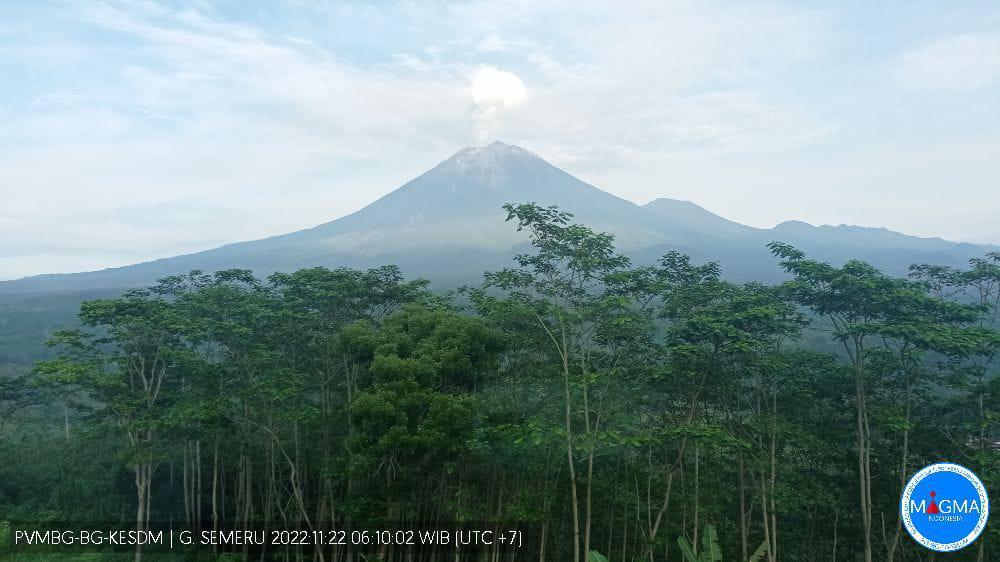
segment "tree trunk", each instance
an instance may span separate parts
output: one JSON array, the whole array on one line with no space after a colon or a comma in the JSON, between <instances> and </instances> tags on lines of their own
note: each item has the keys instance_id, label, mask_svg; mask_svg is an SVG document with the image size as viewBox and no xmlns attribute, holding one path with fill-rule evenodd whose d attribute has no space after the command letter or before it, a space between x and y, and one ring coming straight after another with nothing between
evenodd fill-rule
<instances>
[{"instance_id":1,"label":"tree trunk","mask_svg":"<svg viewBox=\"0 0 1000 562\"><path fill-rule=\"evenodd\" d=\"M571 396L568 363L565 354L563 358L564 366L565 419L567 461L569 474L569 479L571 490L571 502L573 525L573 562L580 562L580 531L579 510L577 492L577 482L573 449L572 418Z\"/></svg>"},{"instance_id":2,"label":"tree trunk","mask_svg":"<svg viewBox=\"0 0 1000 562\"><path fill-rule=\"evenodd\" d=\"M872 508L870 482L870 447L869 438L870 434L866 409L866 398L863 355L864 351L864 341L859 337L855 337L853 341L853 351L845 339L844 344L851 358L855 379L856 403L856 421L857 457L859 492L859 506L861 518L863 545L864 562L872 562L872 543L871 538Z\"/></svg>"},{"instance_id":3,"label":"tree trunk","mask_svg":"<svg viewBox=\"0 0 1000 562\"><path fill-rule=\"evenodd\" d=\"M909 427L911 412L912 384L905 363L902 367L904 371L905 383L905 426L903 430L903 437L901 458L900 465L900 492L901 495L906 484L907 468L908 461ZM888 547L886 559L889 562L893 562L898 545L901 537L902 529L902 516L897 519L896 527L893 538Z\"/></svg>"},{"instance_id":4,"label":"tree trunk","mask_svg":"<svg viewBox=\"0 0 1000 562\"><path fill-rule=\"evenodd\" d=\"M692 522L692 544L697 553L699 541L700 490L700 446L696 443L694 454L694 499L695 501Z\"/></svg>"},{"instance_id":5,"label":"tree trunk","mask_svg":"<svg viewBox=\"0 0 1000 562\"><path fill-rule=\"evenodd\" d=\"M742 451L738 451L738 476L739 514L740 532L741 556L740 560L745 562L748 558L748 536L747 517L745 505L745 490L744 459Z\"/></svg>"},{"instance_id":6,"label":"tree trunk","mask_svg":"<svg viewBox=\"0 0 1000 562\"><path fill-rule=\"evenodd\" d=\"M564 394L565 406L564 411L565 419L566 445L567 461L571 491L571 502L573 526L573 562L580 562L580 533L579 506L577 486L577 479L573 449L572 416L572 398L570 381L569 357L567 336L565 327L561 327L561 347L556 345L561 356L564 385Z\"/></svg>"},{"instance_id":7,"label":"tree trunk","mask_svg":"<svg viewBox=\"0 0 1000 562\"><path fill-rule=\"evenodd\" d=\"M777 459L776 443L777 441L777 385L772 383L772 407L771 409L772 421L770 447L770 507L771 529L771 542L769 550L769 556L772 561L778 561L778 538L776 515L776 495L775 491L776 485Z\"/></svg>"},{"instance_id":8,"label":"tree trunk","mask_svg":"<svg viewBox=\"0 0 1000 562\"><path fill-rule=\"evenodd\" d=\"M68 408L65 402L62 402L63 417L64 423L64 427L65 439L67 442L70 441L70 426L68 414Z\"/></svg>"},{"instance_id":9,"label":"tree trunk","mask_svg":"<svg viewBox=\"0 0 1000 562\"><path fill-rule=\"evenodd\" d=\"M870 465L868 435L866 428L863 383L859 375L857 397L858 402L856 418L857 424L859 495L863 543L864 561L872 562L872 544L871 533L872 519L869 484L870 480L869 471Z\"/></svg>"}]
</instances>

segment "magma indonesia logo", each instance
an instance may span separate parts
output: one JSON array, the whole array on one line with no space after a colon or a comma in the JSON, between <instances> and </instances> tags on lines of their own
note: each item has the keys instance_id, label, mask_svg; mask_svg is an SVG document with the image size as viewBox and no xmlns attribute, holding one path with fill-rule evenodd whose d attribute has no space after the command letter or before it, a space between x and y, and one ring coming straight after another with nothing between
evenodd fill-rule
<instances>
[{"instance_id":1,"label":"magma indonesia logo","mask_svg":"<svg viewBox=\"0 0 1000 562\"><path fill-rule=\"evenodd\" d=\"M974 542L986 527L989 511L989 500L985 487L976 475L965 467L950 463L938 463L924 468L913 476L904 489L901 500L901 514L904 525L915 541L934 551L947 552L958 550Z\"/></svg>"}]
</instances>

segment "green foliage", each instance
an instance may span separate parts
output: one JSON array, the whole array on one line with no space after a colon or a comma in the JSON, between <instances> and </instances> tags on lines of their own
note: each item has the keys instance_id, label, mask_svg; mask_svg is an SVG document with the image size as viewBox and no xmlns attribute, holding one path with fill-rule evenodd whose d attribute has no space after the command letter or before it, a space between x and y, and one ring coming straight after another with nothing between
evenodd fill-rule
<instances>
[{"instance_id":1,"label":"green foliage","mask_svg":"<svg viewBox=\"0 0 1000 562\"><path fill-rule=\"evenodd\" d=\"M748 559L748 562L759 562L765 558L763 557L767 554L768 548L768 543L763 541Z\"/></svg>"},{"instance_id":2,"label":"green foliage","mask_svg":"<svg viewBox=\"0 0 1000 562\"><path fill-rule=\"evenodd\" d=\"M47 332L57 356L37 362L30 376L0 378L0 512L5 518L136 522L137 517L193 523L248 521L274 527L443 523L480 520L524 524L527 560L543 551L550 560L659 560L675 541L688 562L773 558L766 535L784 560L850 558L864 543L858 500L859 454L869 464L871 520L885 520L885 543L892 544L901 478L938 459L964 459L993 489L1000 478L1000 379L997 375L1000 258L988 255L965 270L915 265L911 279L895 279L862 262L824 264L785 244L770 246L793 279L779 286L729 283L716 263L698 264L674 251L652 265L637 268L615 250L613 237L590 230L559 209L520 204L505 206L508 219L531 236L533 250L518 256L512 268L486 273L483 286L462 289L455 301L431 293L424 281L408 281L396 266L364 270L313 268L257 279L244 269L166 277L155 286L83 304L77 325ZM902 532L894 558L914 560L919 552ZM1000 540L981 538L986 559L995 558ZM142 514L142 488L151 493L151 513ZM683 538L704 525L696 545ZM866 429L856 430L859 410Z\"/></svg>"},{"instance_id":3,"label":"green foliage","mask_svg":"<svg viewBox=\"0 0 1000 562\"><path fill-rule=\"evenodd\" d=\"M688 540L682 536L678 537L677 542L686 562L720 562L724 560L716 528L710 524L706 524L703 529L701 537L701 548L697 552ZM759 562L768 552L768 542L763 542L748 559L748 562Z\"/></svg>"},{"instance_id":4,"label":"green foliage","mask_svg":"<svg viewBox=\"0 0 1000 562\"><path fill-rule=\"evenodd\" d=\"M591 550L588 555L588 562L608 562L608 558L604 556L597 551Z\"/></svg>"},{"instance_id":5,"label":"green foliage","mask_svg":"<svg viewBox=\"0 0 1000 562\"><path fill-rule=\"evenodd\" d=\"M714 527L708 524L703 529L701 549L697 552L685 537L678 537L677 541L680 549L687 562L722 562L721 551L718 542L718 537Z\"/></svg>"}]
</instances>

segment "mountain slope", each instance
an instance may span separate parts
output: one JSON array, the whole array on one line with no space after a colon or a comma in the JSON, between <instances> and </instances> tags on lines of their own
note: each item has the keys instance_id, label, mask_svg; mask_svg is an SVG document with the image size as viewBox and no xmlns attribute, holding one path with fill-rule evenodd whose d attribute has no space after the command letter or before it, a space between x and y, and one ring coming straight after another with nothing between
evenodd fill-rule
<instances>
[{"instance_id":1,"label":"mountain slope","mask_svg":"<svg viewBox=\"0 0 1000 562\"><path fill-rule=\"evenodd\" d=\"M699 239L687 242L684 248L691 256L703 260L719 261L728 277L735 280L773 282L782 279L783 275L767 248L768 242L779 241L789 243L804 251L810 257L839 264L851 259L867 261L894 275L906 275L912 263L932 263L957 267L966 266L969 258L983 255L998 248L994 246L951 242L938 238L926 238L906 235L886 229L845 225L833 226L828 225L814 226L801 221L787 221L769 229L746 226L716 215L691 202L659 198L642 207L671 223L698 232ZM633 257L640 261L650 261L672 248L670 244L653 244L634 253Z\"/></svg>"},{"instance_id":2,"label":"mountain slope","mask_svg":"<svg viewBox=\"0 0 1000 562\"><path fill-rule=\"evenodd\" d=\"M682 226L691 231L721 238L752 236L764 232L764 230L751 227L723 218L689 201L676 200L667 198L659 198L643 205L643 209L663 219L676 226Z\"/></svg>"},{"instance_id":3,"label":"mountain slope","mask_svg":"<svg viewBox=\"0 0 1000 562\"><path fill-rule=\"evenodd\" d=\"M483 270L509 265L511 256L527 244L526 236L504 221L503 203L532 201L542 205L556 205L575 214L576 220L597 230L614 233L621 249L640 262L650 262L667 251L679 250L699 260L718 260L733 278L772 281L781 275L766 248L767 241L780 240L797 245L814 257L837 262L854 257L865 259L893 273L902 274L911 262L929 261L946 265L962 265L971 257L984 254L990 247L912 237L882 229L839 226L814 227L800 222L783 223L772 229L758 229L724 219L690 202L659 198L641 207L581 181L522 148L497 142L486 147L467 147L425 173L355 213L312 228L261 240L237 243L202 252L94 272L40 276L0 283L0 295L76 290L103 290L145 285L161 277L194 269L211 270L235 267L252 269L260 275L312 266L368 267L390 263L399 264L408 275L426 277L442 285L476 281Z\"/></svg>"},{"instance_id":4,"label":"mountain slope","mask_svg":"<svg viewBox=\"0 0 1000 562\"><path fill-rule=\"evenodd\" d=\"M600 228L614 230L624 245L641 244L660 237L657 222L648 216L637 222L634 217L641 214L638 206L583 182L546 162L535 154L521 148L497 142L487 147L467 147L427 172L352 215L309 229L271 239L274 244L313 244L318 241L330 247L367 255L434 245L498 249L506 249L526 240L505 222L501 208L504 203L533 201L543 205L558 205L572 210L579 220Z\"/></svg>"}]
</instances>

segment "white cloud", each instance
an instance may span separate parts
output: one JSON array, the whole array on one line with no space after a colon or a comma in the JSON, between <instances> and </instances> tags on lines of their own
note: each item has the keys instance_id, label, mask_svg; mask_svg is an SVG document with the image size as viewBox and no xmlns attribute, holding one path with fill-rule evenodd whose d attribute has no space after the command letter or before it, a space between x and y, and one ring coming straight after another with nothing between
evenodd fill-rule
<instances>
[{"instance_id":1,"label":"white cloud","mask_svg":"<svg viewBox=\"0 0 1000 562\"><path fill-rule=\"evenodd\" d=\"M527 90L522 80L515 74L486 64L475 69L470 79L470 96L476 107L475 118L479 131L479 142L485 142L494 137L502 130L503 112L521 103L527 95Z\"/></svg>"},{"instance_id":2,"label":"white cloud","mask_svg":"<svg viewBox=\"0 0 1000 562\"><path fill-rule=\"evenodd\" d=\"M477 51L488 53L497 53L509 50L511 45L507 40L501 38L494 34L490 34L483 38L475 47Z\"/></svg>"},{"instance_id":3,"label":"white cloud","mask_svg":"<svg viewBox=\"0 0 1000 562\"><path fill-rule=\"evenodd\" d=\"M526 94L526 89L522 80L515 74L489 66L482 66L476 70L471 79L471 94L473 101L477 104L511 105L521 102Z\"/></svg>"},{"instance_id":4,"label":"white cloud","mask_svg":"<svg viewBox=\"0 0 1000 562\"><path fill-rule=\"evenodd\" d=\"M159 7L126 10L102 3L84 15L92 21L132 37L145 58L143 64L132 62L114 73L119 82L102 89L99 96L61 90L43 93L27 105L34 111L0 122L0 190L4 205L0 236L8 250L17 246L18 256L0 255L0 275L39 273L28 254L35 251L47 268L63 255L67 265L53 271L70 271L80 265L73 255L92 256L91 269L211 247L226 241L258 238L321 223L356 209L433 164L421 151L447 154L464 134L473 110L460 72L406 68L405 63L366 68L345 64L329 53L302 42L283 43L245 26L214 22L192 12L170 13ZM215 214L191 212L202 206ZM98 59L90 65L108 64Z\"/></svg>"},{"instance_id":5,"label":"white cloud","mask_svg":"<svg viewBox=\"0 0 1000 562\"><path fill-rule=\"evenodd\" d=\"M27 23L0 37L0 70L19 69L30 78L0 92L0 239L17 239L17 256L0 255L0 276L49 270L65 256L64 270L101 267L290 231L344 216L415 176L464 145L499 139L525 146L603 188L640 202L662 195L690 199L756 225L775 217L813 219L831 210L829 190L854 190L859 208L873 208L866 194L886 183L867 168L839 176L837 150L872 150L867 164L891 161L895 184L906 184L907 157L935 148L876 146L857 123L881 111L855 115L870 86L850 72L835 73L839 63L854 70L857 61L831 60L854 43L839 27L841 14L764 1L735 4L577 0L474 1L453 3L321 4L294 1L227 18L202 3L178 10L157 3L121 1L72 5L66 14L39 13L39 34ZM895 72L913 86L984 88L998 80L996 34L953 35L893 59ZM948 157L934 171L980 191L1000 178L995 168L983 163L970 175L968 158ZM980 146L990 145L997 129L984 112ZM923 224L900 219L892 225L913 231ZM12 92L27 92L22 104L8 103ZM781 202L759 205L770 189ZM845 177L852 186L836 186L832 177ZM897 125L874 120L871 129ZM898 99L884 96L879 102L892 106ZM272 19L266 10L289 10Z\"/></svg>"},{"instance_id":6,"label":"white cloud","mask_svg":"<svg viewBox=\"0 0 1000 562\"><path fill-rule=\"evenodd\" d=\"M896 61L894 71L907 86L955 92L978 90L995 85L1000 79L1000 33L968 33L938 39L922 45L900 55Z\"/></svg>"}]
</instances>

